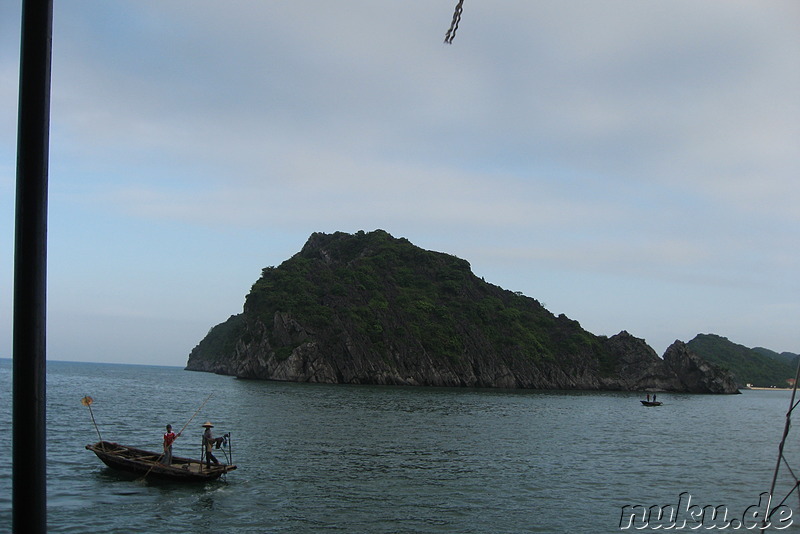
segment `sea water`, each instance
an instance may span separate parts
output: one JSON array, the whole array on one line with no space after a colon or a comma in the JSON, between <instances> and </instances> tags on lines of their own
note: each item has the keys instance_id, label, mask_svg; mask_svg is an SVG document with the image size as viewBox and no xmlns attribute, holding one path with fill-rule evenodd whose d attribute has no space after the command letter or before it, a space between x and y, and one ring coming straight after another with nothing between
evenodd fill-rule
<instances>
[{"instance_id":1,"label":"sea water","mask_svg":"<svg viewBox=\"0 0 800 534\"><path fill-rule=\"evenodd\" d=\"M292 533L332 532L355 533L588 533L654 530L657 522L625 522L626 510L669 510L690 504L678 519L706 506L740 519L759 504L759 495L769 490L791 394L786 391L746 391L740 395L660 394L663 407L642 407L636 393L321 385L246 380L167 367L57 362L47 363L47 479L49 532ZM200 457L202 423L212 421L216 435L230 433L230 443L216 455L239 466L223 480L187 485L131 478L109 469L84 446L102 439L159 452L165 424L184 432L174 446L176 456ZM11 450L6 439L6 462L0 463L0 532L11 531ZM11 360L0 360L0 432L11 438ZM800 434L787 445L786 454L800 472ZM81 397L92 396L96 429ZM674 529L711 526L673 521ZM793 495L784 506L798 510L798 498ZM782 475L782 489L794 482Z\"/></svg>"}]
</instances>

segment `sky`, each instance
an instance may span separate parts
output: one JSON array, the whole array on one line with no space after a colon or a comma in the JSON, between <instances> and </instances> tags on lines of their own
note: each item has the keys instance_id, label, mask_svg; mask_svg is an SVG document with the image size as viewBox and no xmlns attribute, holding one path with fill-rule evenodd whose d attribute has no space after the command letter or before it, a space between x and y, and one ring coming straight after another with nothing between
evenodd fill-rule
<instances>
[{"instance_id":1,"label":"sky","mask_svg":"<svg viewBox=\"0 0 800 534\"><path fill-rule=\"evenodd\" d=\"M190 0L73 0L54 3L49 179L47 359L185 366L190 351L213 326L240 312L246 295L264 267L278 265L299 251L312 233L382 229L421 247L465 258L485 281L539 299L553 314L566 314L594 334L611 336L623 330L646 340L660 355L675 340L688 341L701 333L715 333L745 346L800 353L800 60L800 3L795 0L465 0L460 27L451 46L443 43L457 0L292 0L230 1ZM0 355L11 358L20 0L0 2Z\"/></svg>"}]
</instances>

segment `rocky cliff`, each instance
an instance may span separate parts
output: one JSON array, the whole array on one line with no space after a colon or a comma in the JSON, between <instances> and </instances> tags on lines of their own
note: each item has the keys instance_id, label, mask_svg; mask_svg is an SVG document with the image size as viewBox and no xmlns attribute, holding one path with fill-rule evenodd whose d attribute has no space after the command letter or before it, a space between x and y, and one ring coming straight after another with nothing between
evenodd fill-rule
<instances>
[{"instance_id":1,"label":"rocky cliff","mask_svg":"<svg viewBox=\"0 0 800 534\"><path fill-rule=\"evenodd\" d=\"M554 316L535 299L489 284L474 275L466 261L447 254L424 250L379 230L368 233L313 234L300 252L277 267L266 268L247 296L243 312L214 327L190 354L186 369L260 379L331 383L565 389L647 390L734 393L738 391L728 375L688 352L680 341L671 346L662 360L645 342L623 331L613 337L595 336L564 315Z\"/></svg>"},{"instance_id":2,"label":"rocky cliff","mask_svg":"<svg viewBox=\"0 0 800 534\"><path fill-rule=\"evenodd\" d=\"M685 391L692 393L728 393L734 390L739 391L732 375L720 367L706 361L692 351L682 342L676 340L667 350L664 355L664 363L679 379Z\"/></svg>"},{"instance_id":3,"label":"rocky cliff","mask_svg":"<svg viewBox=\"0 0 800 534\"><path fill-rule=\"evenodd\" d=\"M798 354L787 352L780 354L765 348L750 348L732 342L724 337L712 334L698 334L695 338L689 341L686 345L689 350L705 360L729 371L740 386L748 384L759 387L783 387L790 386L796 374Z\"/></svg>"}]
</instances>

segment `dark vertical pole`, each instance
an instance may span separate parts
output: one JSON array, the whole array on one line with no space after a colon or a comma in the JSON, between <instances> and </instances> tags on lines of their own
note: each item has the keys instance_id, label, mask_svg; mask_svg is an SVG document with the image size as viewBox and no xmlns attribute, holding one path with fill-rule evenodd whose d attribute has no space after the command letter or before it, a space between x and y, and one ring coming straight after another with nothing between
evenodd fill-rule
<instances>
[{"instance_id":1,"label":"dark vertical pole","mask_svg":"<svg viewBox=\"0 0 800 534\"><path fill-rule=\"evenodd\" d=\"M53 0L23 0L22 14L17 154L17 181L14 282L13 367L13 510L13 532L46 533L46 509L46 268L48 172L52 17Z\"/></svg>"}]
</instances>

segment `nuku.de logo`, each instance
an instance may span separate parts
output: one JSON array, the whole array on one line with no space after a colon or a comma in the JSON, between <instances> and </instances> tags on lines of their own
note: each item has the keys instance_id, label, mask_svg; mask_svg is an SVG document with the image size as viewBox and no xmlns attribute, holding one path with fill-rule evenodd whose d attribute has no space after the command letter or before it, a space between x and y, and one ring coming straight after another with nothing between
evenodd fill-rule
<instances>
[{"instance_id":1,"label":"nuku.de logo","mask_svg":"<svg viewBox=\"0 0 800 534\"><path fill-rule=\"evenodd\" d=\"M689 530L710 529L750 530L765 529L781 530L793 525L793 511L789 506L782 504L771 510L772 497L768 492L760 493L758 504L749 506L739 515L732 514L725 505L710 505L702 506L692 503L692 496L687 492L682 492L679 496L677 505L626 505L622 507L619 528L623 530L631 529L674 530L685 529Z\"/></svg>"}]
</instances>

